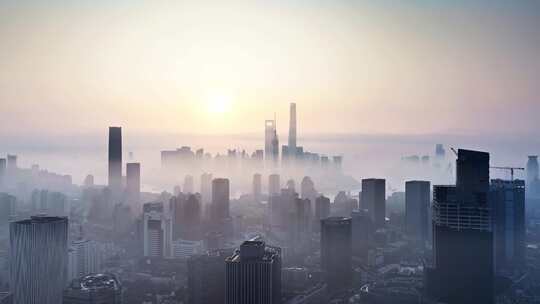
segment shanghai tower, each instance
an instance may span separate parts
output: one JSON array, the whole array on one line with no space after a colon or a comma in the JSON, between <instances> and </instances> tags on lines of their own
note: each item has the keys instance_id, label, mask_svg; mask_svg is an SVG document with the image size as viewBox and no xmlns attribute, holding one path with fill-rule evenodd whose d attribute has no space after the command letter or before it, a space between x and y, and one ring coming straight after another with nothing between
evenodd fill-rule
<instances>
[{"instance_id":1,"label":"shanghai tower","mask_svg":"<svg viewBox=\"0 0 540 304\"><path fill-rule=\"evenodd\" d=\"M121 127L109 127L108 159L108 185L112 192L117 194L121 192L122 168L122 144Z\"/></svg>"}]
</instances>

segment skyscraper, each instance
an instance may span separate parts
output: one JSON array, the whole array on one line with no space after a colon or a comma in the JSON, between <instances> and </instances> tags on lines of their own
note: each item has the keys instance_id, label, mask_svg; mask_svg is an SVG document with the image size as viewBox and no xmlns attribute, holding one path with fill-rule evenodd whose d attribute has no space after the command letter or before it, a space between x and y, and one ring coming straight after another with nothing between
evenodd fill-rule
<instances>
[{"instance_id":1,"label":"skyscraper","mask_svg":"<svg viewBox=\"0 0 540 304\"><path fill-rule=\"evenodd\" d=\"M0 189L1 189L5 186L7 170L7 163L5 158L0 158Z\"/></svg>"},{"instance_id":2,"label":"skyscraper","mask_svg":"<svg viewBox=\"0 0 540 304\"><path fill-rule=\"evenodd\" d=\"M268 193L269 197L276 195L279 195L281 186L280 181L280 175L278 174L270 174L268 178Z\"/></svg>"},{"instance_id":3,"label":"skyscraper","mask_svg":"<svg viewBox=\"0 0 540 304\"><path fill-rule=\"evenodd\" d=\"M184 181L183 188L183 192L186 194L193 194L194 192L194 180L193 176L189 175L186 175Z\"/></svg>"},{"instance_id":4,"label":"skyscraper","mask_svg":"<svg viewBox=\"0 0 540 304\"><path fill-rule=\"evenodd\" d=\"M428 227L429 223L428 216L428 212L430 205L430 181L407 181L405 185L406 190L405 193L405 223L407 235L412 239L423 242L427 241L428 235Z\"/></svg>"},{"instance_id":5,"label":"skyscraper","mask_svg":"<svg viewBox=\"0 0 540 304\"><path fill-rule=\"evenodd\" d=\"M212 181L212 218L215 223L218 223L223 220L229 218L230 191L229 180L224 178L217 178Z\"/></svg>"},{"instance_id":6,"label":"skyscraper","mask_svg":"<svg viewBox=\"0 0 540 304\"><path fill-rule=\"evenodd\" d=\"M367 209L369 214L373 221L376 229L385 227L386 208L385 185L385 179L376 179L372 178L370 179L363 179L362 184L361 201L362 205L361 209Z\"/></svg>"},{"instance_id":7,"label":"skyscraper","mask_svg":"<svg viewBox=\"0 0 540 304\"><path fill-rule=\"evenodd\" d=\"M339 217L330 217L325 219L321 220L321 267L324 272L325 280L328 285L330 291L338 291L348 288L352 282L352 233L351 218Z\"/></svg>"},{"instance_id":8,"label":"skyscraper","mask_svg":"<svg viewBox=\"0 0 540 304\"><path fill-rule=\"evenodd\" d=\"M319 223L321 219L327 218L330 214L330 200L329 198L322 195L318 197L317 197L315 201L315 220Z\"/></svg>"},{"instance_id":9,"label":"skyscraper","mask_svg":"<svg viewBox=\"0 0 540 304\"><path fill-rule=\"evenodd\" d=\"M195 255L190 257L187 262L188 274L188 287L187 292L189 304L223 304L225 297L225 272L226 266L225 259L232 254L232 250L215 250L202 255Z\"/></svg>"},{"instance_id":10,"label":"skyscraper","mask_svg":"<svg viewBox=\"0 0 540 304\"><path fill-rule=\"evenodd\" d=\"M109 133L108 156L108 185L112 191L113 195L117 195L121 192L122 176L122 142L121 127L109 127Z\"/></svg>"},{"instance_id":11,"label":"skyscraper","mask_svg":"<svg viewBox=\"0 0 540 304\"><path fill-rule=\"evenodd\" d=\"M163 203L159 202L149 203L144 204L143 209L143 253L145 257L152 257L156 258L169 257L172 255L172 222L168 214L164 212Z\"/></svg>"},{"instance_id":12,"label":"skyscraper","mask_svg":"<svg viewBox=\"0 0 540 304\"><path fill-rule=\"evenodd\" d=\"M363 263L367 264L369 251L374 232L373 224L372 220L366 210L356 210L351 213L352 227L352 252L356 257L360 258Z\"/></svg>"},{"instance_id":13,"label":"skyscraper","mask_svg":"<svg viewBox=\"0 0 540 304\"><path fill-rule=\"evenodd\" d=\"M10 223L10 257L11 287L13 295L13 304L55 304L62 303L62 294L67 281L68 225L68 219L64 217L32 217L28 219Z\"/></svg>"},{"instance_id":14,"label":"skyscraper","mask_svg":"<svg viewBox=\"0 0 540 304\"><path fill-rule=\"evenodd\" d=\"M528 157L528 160L526 168L527 177L526 182L526 196L529 198L540 198L540 182L539 171L538 156L534 155Z\"/></svg>"},{"instance_id":15,"label":"skyscraper","mask_svg":"<svg viewBox=\"0 0 540 304\"><path fill-rule=\"evenodd\" d=\"M138 215L140 211L140 193L141 189L140 168L140 163L126 163L126 196L127 202L131 209L136 211Z\"/></svg>"},{"instance_id":16,"label":"skyscraper","mask_svg":"<svg viewBox=\"0 0 540 304\"><path fill-rule=\"evenodd\" d=\"M496 179L491 181L489 201L492 212L494 241L495 261L496 269L500 270L504 269L511 270L515 267L523 266L525 261L526 242L525 237L526 232L525 223L525 182L522 180L507 181L505 180Z\"/></svg>"},{"instance_id":17,"label":"skyscraper","mask_svg":"<svg viewBox=\"0 0 540 304\"><path fill-rule=\"evenodd\" d=\"M276 123L275 120L265 120L265 148L264 152L266 161L277 162L279 155L279 141L277 137Z\"/></svg>"},{"instance_id":18,"label":"skyscraper","mask_svg":"<svg viewBox=\"0 0 540 304\"><path fill-rule=\"evenodd\" d=\"M203 173L201 176L200 190L201 198L202 205L205 206L211 203L212 199L212 174L207 173Z\"/></svg>"},{"instance_id":19,"label":"skyscraper","mask_svg":"<svg viewBox=\"0 0 540 304\"><path fill-rule=\"evenodd\" d=\"M493 234L491 228L491 216L488 204L489 178L489 153L459 149L456 164L456 186L434 186L433 204L433 241L434 263L433 268L426 268L426 289L436 300L451 304L456 303L473 304L494 303Z\"/></svg>"},{"instance_id":20,"label":"skyscraper","mask_svg":"<svg viewBox=\"0 0 540 304\"><path fill-rule=\"evenodd\" d=\"M288 147L288 151L289 157L293 159L296 158L297 150L297 133L296 112L296 103L291 103L290 106L290 115L289 128Z\"/></svg>"},{"instance_id":21,"label":"skyscraper","mask_svg":"<svg viewBox=\"0 0 540 304\"><path fill-rule=\"evenodd\" d=\"M8 154L7 157L7 170L11 172L12 172L18 168L17 161L17 155L12 155Z\"/></svg>"},{"instance_id":22,"label":"skyscraper","mask_svg":"<svg viewBox=\"0 0 540 304\"><path fill-rule=\"evenodd\" d=\"M233 255L226 259L226 279L225 304L281 304L281 249L274 247L266 246L265 242L260 240L245 241Z\"/></svg>"},{"instance_id":23,"label":"skyscraper","mask_svg":"<svg viewBox=\"0 0 540 304\"><path fill-rule=\"evenodd\" d=\"M253 180L252 187L253 197L256 203L261 201L262 191L262 175L257 173L253 175Z\"/></svg>"}]
</instances>

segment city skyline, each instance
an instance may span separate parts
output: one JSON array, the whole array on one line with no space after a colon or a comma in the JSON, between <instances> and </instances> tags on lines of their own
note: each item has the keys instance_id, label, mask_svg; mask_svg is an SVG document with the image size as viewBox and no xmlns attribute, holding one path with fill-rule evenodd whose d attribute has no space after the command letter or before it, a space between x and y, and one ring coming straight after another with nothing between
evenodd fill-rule
<instances>
[{"instance_id":1,"label":"city skyline","mask_svg":"<svg viewBox=\"0 0 540 304\"><path fill-rule=\"evenodd\" d=\"M2 43L0 82L4 88L0 94L6 113L1 135L8 135L14 132L46 135L96 132L110 125L121 125L132 130L168 133L187 133L194 124L204 134L257 133L262 127L260 122L277 114L279 134L287 121L288 102L296 102L300 110L298 132L329 133L398 134L453 133L530 133L531 128L537 127L538 89L534 82L540 69L536 54L540 46L540 10L536 1L509 3L504 1L448 2L402 4L390 1L373 2L253 3L234 2L130 3L119 1L89 5L56 1L49 3L2 1L0 39ZM53 123L53 117L62 117L62 124ZM513 124L497 124L508 119Z\"/></svg>"}]
</instances>

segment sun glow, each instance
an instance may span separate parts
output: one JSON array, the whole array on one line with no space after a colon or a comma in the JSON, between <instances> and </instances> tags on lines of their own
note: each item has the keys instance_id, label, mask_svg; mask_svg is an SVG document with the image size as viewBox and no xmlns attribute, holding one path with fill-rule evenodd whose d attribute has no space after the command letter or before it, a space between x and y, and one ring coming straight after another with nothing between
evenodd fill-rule
<instances>
[{"instance_id":1,"label":"sun glow","mask_svg":"<svg viewBox=\"0 0 540 304\"><path fill-rule=\"evenodd\" d=\"M220 92L216 93L209 94L206 98L206 105L208 113L217 114L224 114L232 110L233 99L231 95L224 93Z\"/></svg>"}]
</instances>

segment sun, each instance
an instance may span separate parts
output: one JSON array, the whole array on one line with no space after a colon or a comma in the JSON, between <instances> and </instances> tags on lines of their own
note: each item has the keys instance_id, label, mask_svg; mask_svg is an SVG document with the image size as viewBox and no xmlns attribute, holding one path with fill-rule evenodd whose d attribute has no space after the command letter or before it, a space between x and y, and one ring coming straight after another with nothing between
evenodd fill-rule
<instances>
[{"instance_id":1,"label":"sun","mask_svg":"<svg viewBox=\"0 0 540 304\"><path fill-rule=\"evenodd\" d=\"M208 113L217 114L224 114L231 111L232 106L233 102L233 98L229 94L223 93L213 93L207 95L206 100L206 105Z\"/></svg>"}]
</instances>

